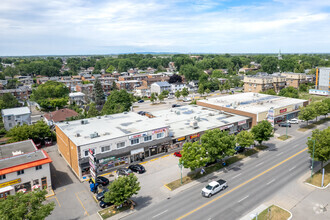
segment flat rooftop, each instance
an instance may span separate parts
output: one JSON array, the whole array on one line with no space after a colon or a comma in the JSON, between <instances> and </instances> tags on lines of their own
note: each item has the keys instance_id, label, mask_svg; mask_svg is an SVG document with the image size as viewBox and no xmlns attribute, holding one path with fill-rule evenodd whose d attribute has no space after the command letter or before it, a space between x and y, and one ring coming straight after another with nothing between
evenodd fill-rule
<instances>
[{"instance_id":1,"label":"flat rooftop","mask_svg":"<svg viewBox=\"0 0 330 220\"><path fill-rule=\"evenodd\" d=\"M17 107L19 108L14 108L4 109L2 110L2 114L3 116L12 115L18 115L29 114L31 113L29 108L27 107Z\"/></svg>"},{"instance_id":2,"label":"flat rooftop","mask_svg":"<svg viewBox=\"0 0 330 220\"><path fill-rule=\"evenodd\" d=\"M32 141L33 140L25 140L27 141L18 142L4 145L0 146L0 170L3 169L27 163L36 161L47 158L47 156L41 151L43 150L37 150L37 149Z\"/></svg>"},{"instance_id":3,"label":"flat rooftop","mask_svg":"<svg viewBox=\"0 0 330 220\"><path fill-rule=\"evenodd\" d=\"M210 104L223 107L234 109L255 114L268 111L272 106L274 109L283 108L287 106L297 104L302 105L306 100L270 95L248 92L250 93L237 93L237 94L218 97L213 98L209 98L206 100L199 100L198 102Z\"/></svg>"},{"instance_id":4,"label":"flat rooftop","mask_svg":"<svg viewBox=\"0 0 330 220\"><path fill-rule=\"evenodd\" d=\"M242 116L213 109L195 105L185 105L187 106L178 107L165 110L151 112L158 119L163 121L170 126L170 133L172 134L173 138L177 138L201 132L203 131L220 127L249 119L249 117ZM197 121L198 128L194 128L189 124L194 121Z\"/></svg>"},{"instance_id":5,"label":"flat rooftop","mask_svg":"<svg viewBox=\"0 0 330 220\"><path fill-rule=\"evenodd\" d=\"M57 123L56 125L78 146L85 145L106 140L108 140L126 136L141 133L148 131L155 130L161 128L167 127L165 122L156 118L149 118L145 116L142 116L134 112L129 112L125 113L122 113L91 118L83 119L87 121L87 124L82 124L82 120L71 121L67 122ZM100 136L91 138L91 134L96 133Z\"/></svg>"}]
</instances>

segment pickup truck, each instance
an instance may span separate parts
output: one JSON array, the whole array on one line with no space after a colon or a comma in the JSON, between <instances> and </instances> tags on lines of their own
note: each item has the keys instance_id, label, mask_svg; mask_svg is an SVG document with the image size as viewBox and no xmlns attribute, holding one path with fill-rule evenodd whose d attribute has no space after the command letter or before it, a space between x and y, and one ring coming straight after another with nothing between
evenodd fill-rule
<instances>
[{"instance_id":1,"label":"pickup truck","mask_svg":"<svg viewBox=\"0 0 330 220\"><path fill-rule=\"evenodd\" d=\"M214 181L210 182L207 186L203 188L201 194L205 197L210 197L215 194L224 189L228 187L227 182L225 180L221 179L217 181Z\"/></svg>"}]
</instances>

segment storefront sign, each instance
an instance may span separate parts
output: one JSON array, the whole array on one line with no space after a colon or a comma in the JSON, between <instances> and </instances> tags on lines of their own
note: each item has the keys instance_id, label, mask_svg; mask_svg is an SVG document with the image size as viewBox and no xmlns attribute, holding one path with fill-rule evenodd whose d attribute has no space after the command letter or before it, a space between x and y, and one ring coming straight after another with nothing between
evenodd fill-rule
<instances>
[{"instance_id":1,"label":"storefront sign","mask_svg":"<svg viewBox=\"0 0 330 220\"><path fill-rule=\"evenodd\" d=\"M90 171L91 177L92 175L93 182L95 182L96 174L95 169L96 171L95 167L96 169L96 165L95 163L96 159L92 150L93 149L89 149L89 157Z\"/></svg>"},{"instance_id":2,"label":"storefront sign","mask_svg":"<svg viewBox=\"0 0 330 220\"><path fill-rule=\"evenodd\" d=\"M115 157L111 157L107 158L101 159L100 158L99 163L107 163L107 162L115 160Z\"/></svg>"},{"instance_id":3,"label":"storefront sign","mask_svg":"<svg viewBox=\"0 0 330 220\"><path fill-rule=\"evenodd\" d=\"M230 128L234 126L233 124L225 126L224 126L220 128L220 130L224 130Z\"/></svg>"},{"instance_id":4,"label":"storefront sign","mask_svg":"<svg viewBox=\"0 0 330 220\"><path fill-rule=\"evenodd\" d=\"M96 179L96 175L95 171L91 166L90 171L91 176L93 179L94 180ZM94 182L95 182L96 181L94 181Z\"/></svg>"},{"instance_id":5,"label":"storefront sign","mask_svg":"<svg viewBox=\"0 0 330 220\"><path fill-rule=\"evenodd\" d=\"M275 113L274 108L270 108L268 112L268 117L274 117Z\"/></svg>"},{"instance_id":6,"label":"storefront sign","mask_svg":"<svg viewBox=\"0 0 330 220\"><path fill-rule=\"evenodd\" d=\"M246 124L246 120L238 122L238 125L241 125Z\"/></svg>"},{"instance_id":7,"label":"storefront sign","mask_svg":"<svg viewBox=\"0 0 330 220\"><path fill-rule=\"evenodd\" d=\"M167 128L163 128L155 130L151 133L153 134L162 133L162 132L166 132Z\"/></svg>"},{"instance_id":8,"label":"storefront sign","mask_svg":"<svg viewBox=\"0 0 330 220\"><path fill-rule=\"evenodd\" d=\"M140 149L131 150L131 155L132 155L144 152L144 148L138 148Z\"/></svg>"},{"instance_id":9,"label":"storefront sign","mask_svg":"<svg viewBox=\"0 0 330 220\"><path fill-rule=\"evenodd\" d=\"M190 136L190 139L194 139L195 138L200 137L200 134L198 133L196 134L194 134Z\"/></svg>"},{"instance_id":10,"label":"storefront sign","mask_svg":"<svg viewBox=\"0 0 330 220\"><path fill-rule=\"evenodd\" d=\"M280 113L284 113L287 112L287 108L283 109L280 109Z\"/></svg>"},{"instance_id":11,"label":"storefront sign","mask_svg":"<svg viewBox=\"0 0 330 220\"><path fill-rule=\"evenodd\" d=\"M93 162L89 161L90 166L95 170L95 164Z\"/></svg>"},{"instance_id":12,"label":"storefront sign","mask_svg":"<svg viewBox=\"0 0 330 220\"><path fill-rule=\"evenodd\" d=\"M6 182L0 184L0 188L1 188L12 185L16 184L21 182L21 178L20 178Z\"/></svg>"},{"instance_id":13,"label":"storefront sign","mask_svg":"<svg viewBox=\"0 0 330 220\"><path fill-rule=\"evenodd\" d=\"M177 141L180 142L178 141L183 141L187 138L185 137L180 137L182 138L178 138Z\"/></svg>"},{"instance_id":14,"label":"storefront sign","mask_svg":"<svg viewBox=\"0 0 330 220\"><path fill-rule=\"evenodd\" d=\"M135 135L129 136L129 139L133 139L138 138L142 136L142 134L139 134Z\"/></svg>"}]
</instances>

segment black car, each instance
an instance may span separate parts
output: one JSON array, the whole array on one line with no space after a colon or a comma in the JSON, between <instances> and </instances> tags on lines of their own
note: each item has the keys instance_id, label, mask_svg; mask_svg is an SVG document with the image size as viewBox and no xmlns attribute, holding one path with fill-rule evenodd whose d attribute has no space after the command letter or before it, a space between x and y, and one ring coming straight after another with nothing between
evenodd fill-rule
<instances>
[{"instance_id":1,"label":"black car","mask_svg":"<svg viewBox=\"0 0 330 220\"><path fill-rule=\"evenodd\" d=\"M174 104L173 103L172 108L179 107L182 105Z\"/></svg>"},{"instance_id":2,"label":"black car","mask_svg":"<svg viewBox=\"0 0 330 220\"><path fill-rule=\"evenodd\" d=\"M109 184L109 179L106 178L102 176L98 176L97 178L96 176L96 183L98 183L102 185L103 186L105 186Z\"/></svg>"},{"instance_id":3,"label":"black car","mask_svg":"<svg viewBox=\"0 0 330 220\"><path fill-rule=\"evenodd\" d=\"M104 202L102 199L99 204L99 205L101 208L105 208L113 205L113 203L109 202L110 203Z\"/></svg>"},{"instance_id":4,"label":"black car","mask_svg":"<svg viewBox=\"0 0 330 220\"><path fill-rule=\"evenodd\" d=\"M138 100L138 103L143 103L145 101L143 100Z\"/></svg>"},{"instance_id":5,"label":"black car","mask_svg":"<svg viewBox=\"0 0 330 220\"><path fill-rule=\"evenodd\" d=\"M146 113L143 111L138 111L137 113L141 115L144 115Z\"/></svg>"},{"instance_id":6,"label":"black car","mask_svg":"<svg viewBox=\"0 0 330 220\"><path fill-rule=\"evenodd\" d=\"M282 122L283 123L279 123L279 127L291 127L291 124L290 123Z\"/></svg>"},{"instance_id":7,"label":"black car","mask_svg":"<svg viewBox=\"0 0 330 220\"><path fill-rule=\"evenodd\" d=\"M236 150L235 154L244 152L245 148L241 146L237 146L236 148L235 146L235 152Z\"/></svg>"},{"instance_id":8,"label":"black car","mask_svg":"<svg viewBox=\"0 0 330 220\"><path fill-rule=\"evenodd\" d=\"M146 171L144 167L143 166L139 164L134 164L136 165L130 165L128 168L134 172L140 173L140 174L145 172Z\"/></svg>"},{"instance_id":9,"label":"black car","mask_svg":"<svg viewBox=\"0 0 330 220\"><path fill-rule=\"evenodd\" d=\"M105 189L101 192L96 195L96 198L98 201L103 200L104 196L105 193L109 191L109 189L107 188Z\"/></svg>"},{"instance_id":10,"label":"black car","mask_svg":"<svg viewBox=\"0 0 330 220\"><path fill-rule=\"evenodd\" d=\"M132 174L132 170L127 168L119 168L117 171L117 175L121 175L126 176Z\"/></svg>"}]
</instances>

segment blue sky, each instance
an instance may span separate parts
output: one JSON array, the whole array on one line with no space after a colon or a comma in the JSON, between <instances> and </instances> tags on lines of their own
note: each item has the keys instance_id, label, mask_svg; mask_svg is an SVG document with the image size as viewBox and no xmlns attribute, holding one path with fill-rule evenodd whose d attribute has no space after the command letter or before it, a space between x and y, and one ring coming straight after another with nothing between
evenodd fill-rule
<instances>
[{"instance_id":1,"label":"blue sky","mask_svg":"<svg viewBox=\"0 0 330 220\"><path fill-rule=\"evenodd\" d=\"M115 0L1 0L0 9L0 56L29 55L60 55L83 54L102 54L146 52L219 53L277 53L280 48L283 53L303 53L330 52L330 0L324 0L257 0L253 1L241 0Z\"/></svg>"}]
</instances>

